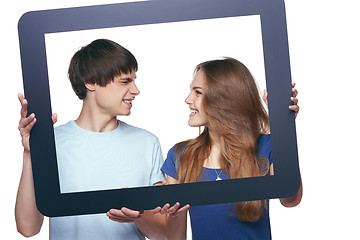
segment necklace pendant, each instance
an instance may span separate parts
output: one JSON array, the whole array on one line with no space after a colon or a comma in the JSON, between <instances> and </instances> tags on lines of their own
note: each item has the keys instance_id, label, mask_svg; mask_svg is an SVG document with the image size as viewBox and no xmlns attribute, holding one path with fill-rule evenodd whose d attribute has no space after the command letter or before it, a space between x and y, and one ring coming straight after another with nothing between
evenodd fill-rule
<instances>
[{"instance_id":1,"label":"necklace pendant","mask_svg":"<svg viewBox=\"0 0 360 240\"><path fill-rule=\"evenodd\" d=\"M216 179L216 181L222 180L219 175Z\"/></svg>"}]
</instances>

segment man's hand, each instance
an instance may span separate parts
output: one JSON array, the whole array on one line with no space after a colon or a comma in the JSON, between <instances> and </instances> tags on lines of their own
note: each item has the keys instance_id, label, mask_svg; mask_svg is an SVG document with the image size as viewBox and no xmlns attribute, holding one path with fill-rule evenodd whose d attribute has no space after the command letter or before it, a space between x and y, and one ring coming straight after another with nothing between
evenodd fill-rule
<instances>
[{"instance_id":1,"label":"man's hand","mask_svg":"<svg viewBox=\"0 0 360 240\"><path fill-rule=\"evenodd\" d=\"M120 210L112 209L105 214L112 220L117 222L124 223L128 223L133 222L137 219L140 218L144 211L137 211L129 209L125 207L122 207Z\"/></svg>"},{"instance_id":2,"label":"man's hand","mask_svg":"<svg viewBox=\"0 0 360 240\"><path fill-rule=\"evenodd\" d=\"M27 115L27 109L28 103L27 101L21 93L19 93L18 96L21 106L20 116L21 116L19 123L18 129L22 138L22 144L25 150L30 151L29 140L30 132L32 128L36 122L35 114L33 113L26 117Z\"/></svg>"},{"instance_id":3,"label":"man's hand","mask_svg":"<svg viewBox=\"0 0 360 240\"><path fill-rule=\"evenodd\" d=\"M21 105L20 118L18 129L22 138L22 144L24 148L26 151L30 151L29 140L30 132L32 128L36 122L35 114L33 113L26 117L27 116L27 112L28 102L21 93L18 93L18 98ZM56 123L57 119L57 114L55 113L53 114L52 115L52 119L53 123Z\"/></svg>"}]
</instances>

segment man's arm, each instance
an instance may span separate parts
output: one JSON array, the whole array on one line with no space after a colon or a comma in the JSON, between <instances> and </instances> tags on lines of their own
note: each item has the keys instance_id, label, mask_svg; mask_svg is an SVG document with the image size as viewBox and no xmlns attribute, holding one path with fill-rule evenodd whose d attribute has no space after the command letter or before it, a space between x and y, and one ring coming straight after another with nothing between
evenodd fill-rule
<instances>
[{"instance_id":1,"label":"man's arm","mask_svg":"<svg viewBox=\"0 0 360 240\"><path fill-rule=\"evenodd\" d=\"M166 220L166 216L160 215L154 215L152 210L139 211L133 210L124 207L119 210L112 209L108 211L107 215L109 219L120 223L129 223L133 222L137 227L143 235L150 239L166 239L165 234Z\"/></svg>"},{"instance_id":2,"label":"man's arm","mask_svg":"<svg viewBox=\"0 0 360 240\"><path fill-rule=\"evenodd\" d=\"M31 163L30 152L24 149L23 160L23 168L17 195L16 199L15 210L15 218L18 232L26 237L30 237L35 235L39 233L42 226L43 221L44 217L38 210L36 206L34 189Z\"/></svg>"},{"instance_id":3,"label":"man's arm","mask_svg":"<svg viewBox=\"0 0 360 240\"><path fill-rule=\"evenodd\" d=\"M137 227L143 235L150 239L166 239L165 236L166 216L160 215L154 215L151 210L139 211L132 210L124 207L119 210L111 209L107 214L110 220L122 223L128 223L133 222Z\"/></svg>"},{"instance_id":4,"label":"man's arm","mask_svg":"<svg viewBox=\"0 0 360 240\"><path fill-rule=\"evenodd\" d=\"M24 147L23 160L23 167L17 195L16 199L15 210L15 218L18 232L26 237L30 237L36 235L40 230L42 226L44 216L39 212L36 206L32 172L31 159L30 154L29 139L30 131L36 121L35 115L33 114L26 118L27 112L27 101L22 94L19 94L18 97L21 104L21 118L19 124L19 129L22 139L22 143Z\"/></svg>"}]
</instances>

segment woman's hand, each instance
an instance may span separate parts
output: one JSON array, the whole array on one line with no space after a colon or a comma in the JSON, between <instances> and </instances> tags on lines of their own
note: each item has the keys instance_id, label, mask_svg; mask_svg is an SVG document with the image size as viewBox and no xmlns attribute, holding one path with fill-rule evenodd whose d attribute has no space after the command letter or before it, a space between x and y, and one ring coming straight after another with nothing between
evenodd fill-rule
<instances>
[{"instance_id":1,"label":"woman's hand","mask_svg":"<svg viewBox=\"0 0 360 240\"><path fill-rule=\"evenodd\" d=\"M295 110L295 118L296 118L299 112L300 108L298 105L298 97L297 99L298 92L296 88L295 87L296 83L294 82L292 82L292 89L293 97L291 97L291 101L293 101L294 105L289 106L289 109L293 110L294 112Z\"/></svg>"},{"instance_id":2,"label":"woman's hand","mask_svg":"<svg viewBox=\"0 0 360 240\"><path fill-rule=\"evenodd\" d=\"M171 208L169 203L165 204L162 208L160 207L155 208L153 211L154 214L159 214L159 213L163 215L165 214L169 214L169 216L174 217L176 217L182 214L186 213L190 206L189 204L188 204L181 208L178 207L180 207L180 203L178 202L176 202Z\"/></svg>"},{"instance_id":3,"label":"woman's hand","mask_svg":"<svg viewBox=\"0 0 360 240\"><path fill-rule=\"evenodd\" d=\"M156 215L160 213L161 215L168 214L172 217L176 217L180 215L181 214L186 213L190 206L189 204L188 204L181 208L179 208L181 203L177 202L171 207L172 206L168 203L167 203L162 207L158 207L153 210L153 213ZM170 184L166 181L162 181L161 185L167 185Z\"/></svg>"},{"instance_id":4,"label":"woman's hand","mask_svg":"<svg viewBox=\"0 0 360 240\"><path fill-rule=\"evenodd\" d=\"M296 83L294 82L292 82L292 92L293 96L289 99L295 104L289 106L289 109L295 111L295 118L296 118L299 112L300 108L298 105L298 101L297 97L298 93L297 89L295 87ZM265 90L263 91L263 95L262 97L267 107L268 107L268 99L267 101L268 94L267 90Z\"/></svg>"}]
</instances>

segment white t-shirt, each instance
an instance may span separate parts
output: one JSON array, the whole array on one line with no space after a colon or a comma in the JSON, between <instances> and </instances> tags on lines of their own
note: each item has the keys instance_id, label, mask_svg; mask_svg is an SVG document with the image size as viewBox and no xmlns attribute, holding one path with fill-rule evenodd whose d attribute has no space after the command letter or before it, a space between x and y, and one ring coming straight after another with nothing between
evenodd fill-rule
<instances>
[{"instance_id":1,"label":"white t-shirt","mask_svg":"<svg viewBox=\"0 0 360 240\"><path fill-rule=\"evenodd\" d=\"M60 185L61 193L115 189L126 187L135 187L148 186L165 179L163 174L160 169L163 163L163 157L160 145L157 137L148 131L129 125L122 121L118 121L118 127L113 131L101 133L87 131L77 126L73 120L69 122L56 128L55 129L55 139L58 164ZM109 220L105 214L87 215L50 218L50 240L77 239L77 240L100 239L124 239L128 240L135 239L145 239L141 233L133 223L119 223Z\"/></svg>"}]
</instances>

